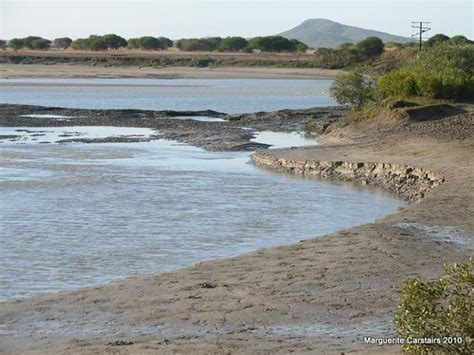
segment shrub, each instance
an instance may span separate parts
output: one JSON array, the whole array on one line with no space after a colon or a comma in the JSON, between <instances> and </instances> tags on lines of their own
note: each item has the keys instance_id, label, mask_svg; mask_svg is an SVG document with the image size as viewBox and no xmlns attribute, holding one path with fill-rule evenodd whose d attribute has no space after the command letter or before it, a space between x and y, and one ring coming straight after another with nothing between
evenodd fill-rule
<instances>
[{"instance_id":1,"label":"shrub","mask_svg":"<svg viewBox=\"0 0 474 355\"><path fill-rule=\"evenodd\" d=\"M188 51L212 51L217 50L223 38L217 37L212 38L203 38L199 39L197 38L185 39L181 39L176 42L176 47L181 50Z\"/></svg>"},{"instance_id":2,"label":"shrub","mask_svg":"<svg viewBox=\"0 0 474 355\"><path fill-rule=\"evenodd\" d=\"M107 34L103 36L102 36L108 49L116 49L114 50L127 46L127 40L115 34Z\"/></svg>"},{"instance_id":3,"label":"shrub","mask_svg":"<svg viewBox=\"0 0 474 355\"><path fill-rule=\"evenodd\" d=\"M138 45L140 49L149 50L157 50L162 49L162 47L161 43L157 38L149 36L143 36L138 39Z\"/></svg>"},{"instance_id":4,"label":"shrub","mask_svg":"<svg viewBox=\"0 0 474 355\"><path fill-rule=\"evenodd\" d=\"M449 40L450 38L447 36L443 34L435 34L435 35L429 38L425 43L425 45L429 47L433 47L438 45Z\"/></svg>"},{"instance_id":5,"label":"shrub","mask_svg":"<svg viewBox=\"0 0 474 355\"><path fill-rule=\"evenodd\" d=\"M407 97L416 96L420 96L433 99L471 99L474 95L474 45L459 46L439 45L431 49L423 51L416 60L408 63L399 69L388 73L380 77L377 84L377 88L383 97L396 96Z\"/></svg>"},{"instance_id":6,"label":"shrub","mask_svg":"<svg viewBox=\"0 0 474 355\"><path fill-rule=\"evenodd\" d=\"M7 47L7 41L5 40L1 40L0 38L0 49L5 50Z\"/></svg>"},{"instance_id":7,"label":"shrub","mask_svg":"<svg viewBox=\"0 0 474 355\"><path fill-rule=\"evenodd\" d=\"M130 49L140 49L139 38L129 38L127 42L127 48Z\"/></svg>"},{"instance_id":8,"label":"shrub","mask_svg":"<svg viewBox=\"0 0 474 355\"><path fill-rule=\"evenodd\" d=\"M354 72L339 74L336 78L330 89L331 96L334 97L339 104L348 105L352 107L359 108L369 103L374 101L374 83L372 79L357 72L353 71Z\"/></svg>"},{"instance_id":9,"label":"shrub","mask_svg":"<svg viewBox=\"0 0 474 355\"><path fill-rule=\"evenodd\" d=\"M54 39L53 44L54 47L56 48L65 49L70 47L72 43L72 39L71 39L67 37L62 37L64 38L58 38Z\"/></svg>"},{"instance_id":10,"label":"shrub","mask_svg":"<svg viewBox=\"0 0 474 355\"><path fill-rule=\"evenodd\" d=\"M173 47L174 42L168 38L166 37L158 37L158 39L160 42L162 49L164 49L168 48Z\"/></svg>"},{"instance_id":11,"label":"shrub","mask_svg":"<svg viewBox=\"0 0 474 355\"><path fill-rule=\"evenodd\" d=\"M24 43L23 39L18 38L14 38L8 41L8 47L11 48L16 51L22 48L24 48Z\"/></svg>"},{"instance_id":12,"label":"shrub","mask_svg":"<svg viewBox=\"0 0 474 355\"><path fill-rule=\"evenodd\" d=\"M93 51L99 51L106 50L108 47L107 43L104 38L104 37L96 35L90 35L86 42L87 49Z\"/></svg>"},{"instance_id":13,"label":"shrub","mask_svg":"<svg viewBox=\"0 0 474 355\"><path fill-rule=\"evenodd\" d=\"M87 39L83 38L80 38L75 40L71 43L71 47L76 50L87 50L88 48L87 43Z\"/></svg>"},{"instance_id":14,"label":"shrub","mask_svg":"<svg viewBox=\"0 0 474 355\"><path fill-rule=\"evenodd\" d=\"M462 35L458 35L451 37L448 41L449 44L456 45L474 44L474 42Z\"/></svg>"},{"instance_id":15,"label":"shrub","mask_svg":"<svg viewBox=\"0 0 474 355\"><path fill-rule=\"evenodd\" d=\"M379 55L383 52L384 48L384 44L382 40L380 38L373 36L371 36L359 42L355 45L357 50L364 55L371 57Z\"/></svg>"},{"instance_id":16,"label":"shrub","mask_svg":"<svg viewBox=\"0 0 474 355\"><path fill-rule=\"evenodd\" d=\"M395 315L395 323L397 327L398 333L401 338L432 338L441 339L442 343L426 345L422 344L403 344L402 349L417 353L433 353L433 352L470 354L474 353L474 342L471 338L474 334L474 284L474 259L470 258L466 263L445 268L445 275L434 281L426 281L419 278L405 280L400 295L400 303Z\"/></svg>"},{"instance_id":17,"label":"shrub","mask_svg":"<svg viewBox=\"0 0 474 355\"><path fill-rule=\"evenodd\" d=\"M281 36L266 36L264 37L258 37L252 38L249 42L249 48L252 49L259 50L263 52L294 52L298 50L298 45L302 50L303 46L306 46L305 51L308 47L298 40L289 40Z\"/></svg>"},{"instance_id":18,"label":"shrub","mask_svg":"<svg viewBox=\"0 0 474 355\"><path fill-rule=\"evenodd\" d=\"M415 78L411 73L405 70L398 70L387 73L380 78L377 83L377 89L382 92L385 97L392 96L397 96L408 97L417 95L418 91Z\"/></svg>"},{"instance_id":19,"label":"shrub","mask_svg":"<svg viewBox=\"0 0 474 355\"><path fill-rule=\"evenodd\" d=\"M235 52L244 50L248 45L248 41L244 38L240 37L229 37L222 39L223 40L219 43L218 50L220 51Z\"/></svg>"},{"instance_id":20,"label":"shrub","mask_svg":"<svg viewBox=\"0 0 474 355\"><path fill-rule=\"evenodd\" d=\"M343 48L339 49L325 48L324 47L318 49L315 53L315 62L319 67L329 69L341 69L361 62L365 60L365 57L360 54L354 47Z\"/></svg>"}]
</instances>

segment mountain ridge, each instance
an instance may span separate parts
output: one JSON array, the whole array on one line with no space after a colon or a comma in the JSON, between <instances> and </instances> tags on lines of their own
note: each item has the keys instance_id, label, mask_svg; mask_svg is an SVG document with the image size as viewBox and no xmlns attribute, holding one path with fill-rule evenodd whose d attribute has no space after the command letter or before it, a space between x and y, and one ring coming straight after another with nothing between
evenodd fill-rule
<instances>
[{"instance_id":1,"label":"mountain ridge","mask_svg":"<svg viewBox=\"0 0 474 355\"><path fill-rule=\"evenodd\" d=\"M359 27L346 25L330 20L318 18L308 19L299 25L287 31L278 34L289 39L296 39L307 44L309 46L314 48L323 47L335 47L342 43L349 42L354 43L364 39L370 36L376 36L380 38L385 42L399 42L403 43L411 40L411 38L395 35L379 31L367 29Z\"/></svg>"}]
</instances>

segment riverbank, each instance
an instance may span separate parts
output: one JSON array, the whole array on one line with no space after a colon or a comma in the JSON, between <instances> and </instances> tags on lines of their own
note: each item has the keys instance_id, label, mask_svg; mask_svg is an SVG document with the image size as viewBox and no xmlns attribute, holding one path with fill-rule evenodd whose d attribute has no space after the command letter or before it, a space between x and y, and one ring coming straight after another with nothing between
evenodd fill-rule
<instances>
[{"instance_id":1,"label":"riverbank","mask_svg":"<svg viewBox=\"0 0 474 355\"><path fill-rule=\"evenodd\" d=\"M36 64L16 64L2 63L0 69L0 79L27 78L156 78L167 79L186 78L231 79L304 79L311 80L333 78L342 71L316 68L283 68L261 67L232 67L228 66L220 67L208 67L160 66L104 66L60 64L60 63L52 65Z\"/></svg>"},{"instance_id":2,"label":"riverbank","mask_svg":"<svg viewBox=\"0 0 474 355\"><path fill-rule=\"evenodd\" d=\"M414 201L403 209L376 222L290 245L265 249L233 258L205 262L174 272L143 276L76 291L53 294L0 304L0 339L6 352L143 353L221 353L226 352L289 353L339 353L347 351L365 353L398 353L398 346L380 347L363 343L363 336L392 336L394 332L391 320L397 305L400 282L407 277L421 276L430 278L440 275L444 263L464 262L473 252L474 234L474 184L472 177L474 170L474 125L473 106L466 105L459 108L461 113L431 120L393 119L367 120L337 128L325 127L321 146L266 152L269 161L317 162L347 162L345 170L356 172L368 163L387 163L431 172L440 184L414 196ZM401 173L388 165L380 167L382 175L391 176ZM378 183L373 179L366 179L365 183Z\"/></svg>"}]
</instances>

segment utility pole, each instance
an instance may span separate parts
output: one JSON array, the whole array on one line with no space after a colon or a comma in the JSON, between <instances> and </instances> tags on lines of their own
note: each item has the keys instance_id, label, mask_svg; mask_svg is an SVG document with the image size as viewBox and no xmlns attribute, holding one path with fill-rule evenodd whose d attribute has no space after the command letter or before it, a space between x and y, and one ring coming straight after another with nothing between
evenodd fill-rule
<instances>
[{"instance_id":1,"label":"utility pole","mask_svg":"<svg viewBox=\"0 0 474 355\"><path fill-rule=\"evenodd\" d=\"M427 26L431 23L430 22L416 21L412 21L412 28L418 30L419 32L411 35L413 36L410 37L415 37L419 36L419 50L421 51L422 49L423 33L427 32L432 29L431 28Z\"/></svg>"}]
</instances>

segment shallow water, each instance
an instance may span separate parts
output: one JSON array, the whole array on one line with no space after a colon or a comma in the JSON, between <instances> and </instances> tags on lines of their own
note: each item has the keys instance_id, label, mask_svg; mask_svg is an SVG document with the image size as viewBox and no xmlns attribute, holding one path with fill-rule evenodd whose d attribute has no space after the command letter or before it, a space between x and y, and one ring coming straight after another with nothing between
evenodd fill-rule
<instances>
[{"instance_id":1,"label":"shallow water","mask_svg":"<svg viewBox=\"0 0 474 355\"><path fill-rule=\"evenodd\" d=\"M41 128L31 127L0 127L0 146L2 143L19 144L31 144L54 143L71 139L83 138L92 139L111 137L121 137L148 138L156 133L154 130L146 128L125 127L105 126L70 126L68 127L45 127ZM12 136L16 136L13 138L7 138Z\"/></svg>"},{"instance_id":2,"label":"shallow water","mask_svg":"<svg viewBox=\"0 0 474 355\"><path fill-rule=\"evenodd\" d=\"M205 110L209 109L229 113L242 113L283 109L296 109L335 105L335 102L328 94L332 80L251 79L128 79L0 79L0 103L25 104L74 108L100 109L125 108L156 110Z\"/></svg>"},{"instance_id":3,"label":"shallow water","mask_svg":"<svg viewBox=\"0 0 474 355\"><path fill-rule=\"evenodd\" d=\"M252 142L267 144L271 145L270 149L289 147L307 146L314 145L318 144L314 137L308 137L302 132L293 132L289 133L281 132L264 131L256 133L255 138L251 139Z\"/></svg>"},{"instance_id":4,"label":"shallow water","mask_svg":"<svg viewBox=\"0 0 474 355\"><path fill-rule=\"evenodd\" d=\"M17 144L5 143L0 146L0 299L19 297L92 285L139 274L176 269L202 260L236 255L260 248L290 243L355 225L370 222L402 206L403 202L378 190L359 189L351 185L308 180L260 170L249 164L249 152L209 152L190 146L162 140L143 143L91 144Z\"/></svg>"}]
</instances>

